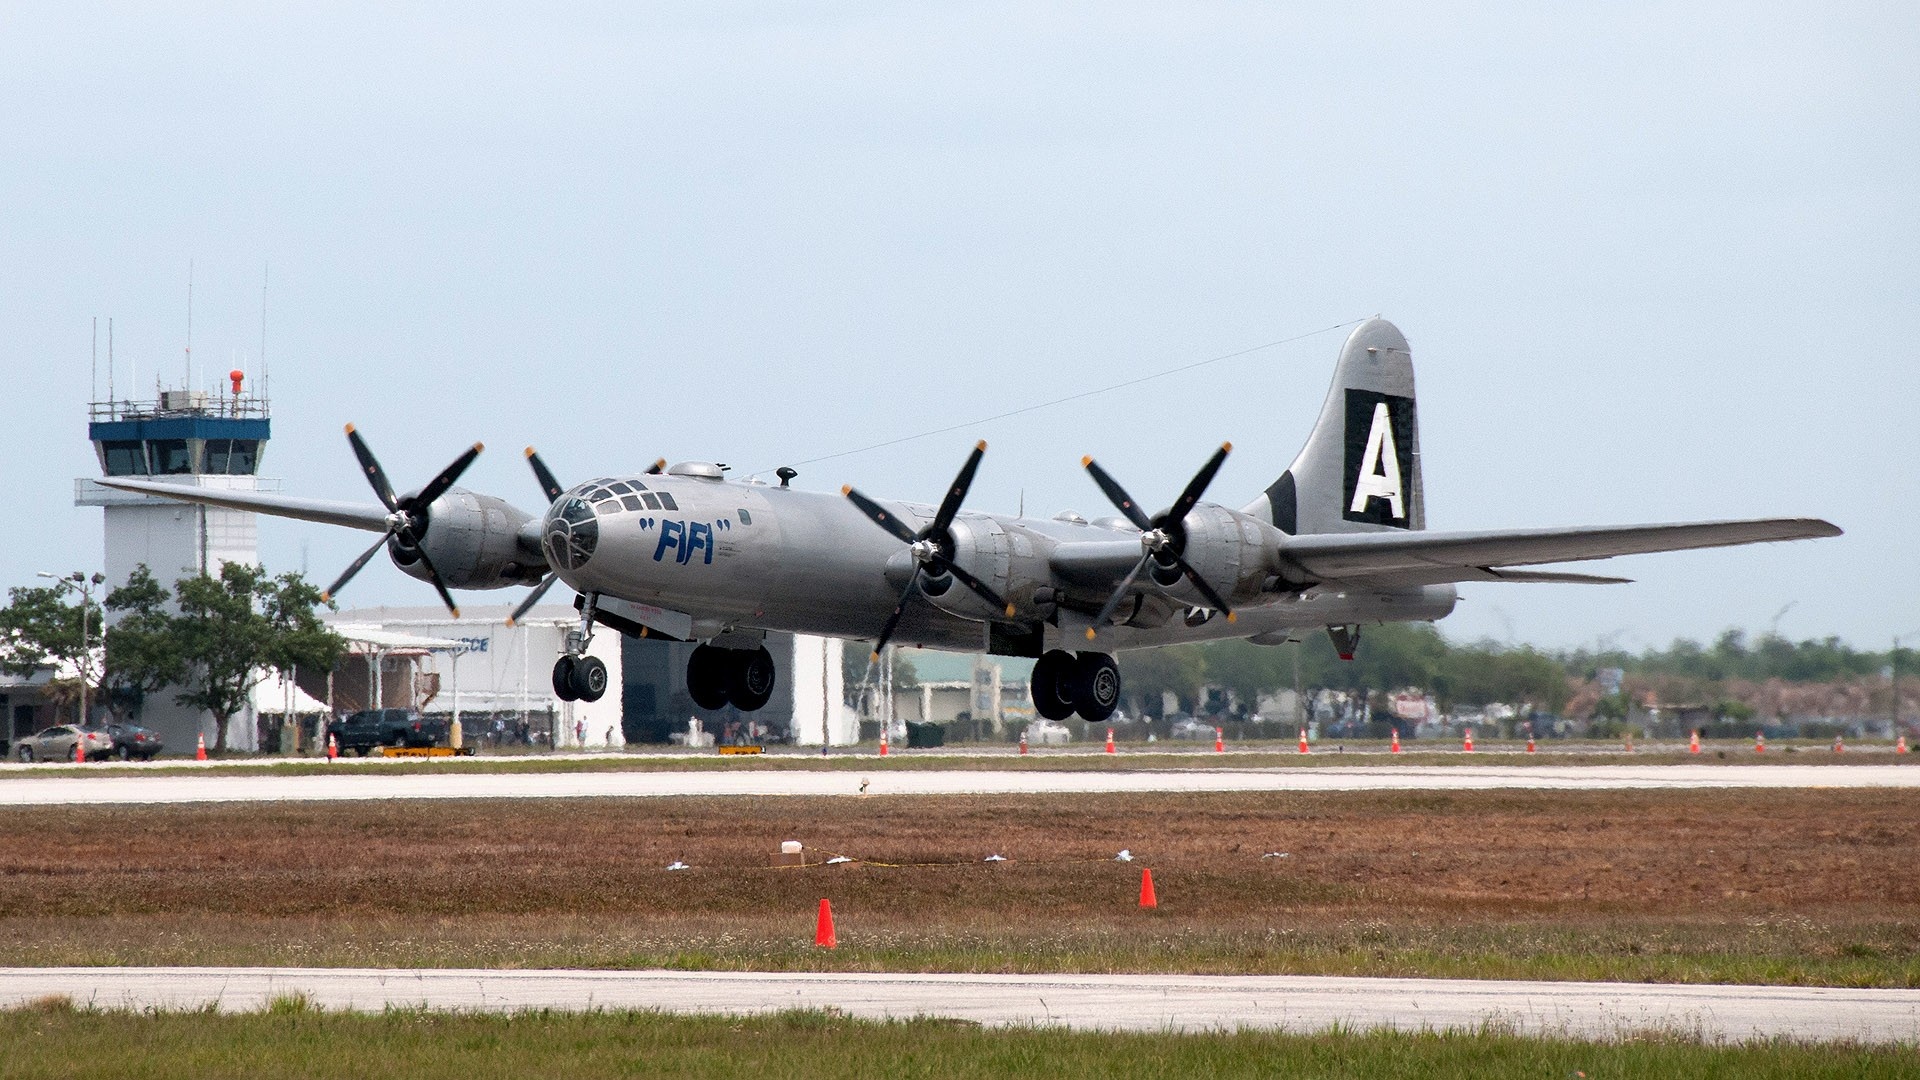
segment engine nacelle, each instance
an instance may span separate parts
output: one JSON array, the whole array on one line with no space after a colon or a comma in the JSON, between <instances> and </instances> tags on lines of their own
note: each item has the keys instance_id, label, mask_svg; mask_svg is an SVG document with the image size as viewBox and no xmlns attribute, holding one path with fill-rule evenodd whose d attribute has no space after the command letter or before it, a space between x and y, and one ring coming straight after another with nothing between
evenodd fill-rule
<instances>
[{"instance_id":1,"label":"engine nacelle","mask_svg":"<svg viewBox=\"0 0 1920 1080\"><path fill-rule=\"evenodd\" d=\"M1282 534L1265 522L1217 505L1203 504L1196 506L1181 523L1185 538L1183 557L1227 602L1236 604L1259 596L1276 561ZM1203 607L1209 603L1177 567L1156 562L1149 566L1152 576L1170 595Z\"/></svg>"},{"instance_id":2,"label":"engine nacelle","mask_svg":"<svg viewBox=\"0 0 1920 1080\"><path fill-rule=\"evenodd\" d=\"M954 543L953 560L996 593L1022 608L1030 607L1034 589L1050 582L1050 571L1046 559L1026 535L1007 531L991 517L966 515L955 519L951 527ZM950 613L968 619L983 621L1006 618L1005 613L950 576L922 580L922 592L929 602Z\"/></svg>"},{"instance_id":3,"label":"engine nacelle","mask_svg":"<svg viewBox=\"0 0 1920 1080\"><path fill-rule=\"evenodd\" d=\"M447 586L458 589L489 589L536 582L547 573L547 565L538 548L524 543L521 535L531 516L500 499L455 488L427 507L425 530L419 544ZM422 580L431 580L417 548L405 546L396 539L387 544L392 561L404 572Z\"/></svg>"}]
</instances>

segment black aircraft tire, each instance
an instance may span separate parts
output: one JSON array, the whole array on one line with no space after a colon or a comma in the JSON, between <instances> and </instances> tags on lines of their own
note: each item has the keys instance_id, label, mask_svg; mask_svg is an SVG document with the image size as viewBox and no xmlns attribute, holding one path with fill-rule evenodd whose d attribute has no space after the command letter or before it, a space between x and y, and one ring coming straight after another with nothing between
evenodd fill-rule
<instances>
[{"instance_id":1,"label":"black aircraft tire","mask_svg":"<svg viewBox=\"0 0 1920 1080\"><path fill-rule=\"evenodd\" d=\"M728 687L731 664L726 651L709 645L701 645L694 650L688 661L687 676L688 693L697 707L712 710L723 708L729 703Z\"/></svg>"},{"instance_id":2,"label":"black aircraft tire","mask_svg":"<svg viewBox=\"0 0 1920 1080\"><path fill-rule=\"evenodd\" d=\"M732 654L727 687L728 698L740 710L750 712L762 708L770 701L777 679L776 668L769 652L763 647L750 652L737 651Z\"/></svg>"},{"instance_id":3,"label":"black aircraft tire","mask_svg":"<svg viewBox=\"0 0 1920 1080\"><path fill-rule=\"evenodd\" d=\"M574 660L572 674L572 687L579 700L592 703L603 697L608 687L608 674L604 662L594 656L582 656Z\"/></svg>"},{"instance_id":4,"label":"black aircraft tire","mask_svg":"<svg viewBox=\"0 0 1920 1080\"><path fill-rule=\"evenodd\" d=\"M1103 653L1080 653L1076 660L1071 677L1072 696L1074 700L1074 710L1089 723L1101 723L1110 718L1118 707L1121 691L1121 681L1117 664L1111 655Z\"/></svg>"},{"instance_id":5,"label":"black aircraft tire","mask_svg":"<svg viewBox=\"0 0 1920 1080\"><path fill-rule=\"evenodd\" d=\"M576 662L574 657L564 654L556 661L552 673L552 684L555 695L561 700L570 702L578 699L578 694L575 688L575 674Z\"/></svg>"},{"instance_id":6,"label":"black aircraft tire","mask_svg":"<svg viewBox=\"0 0 1920 1080\"><path fill-rule=\"evenodd\" d=\"M1074 657L1063 650L1052 650L1042 655L1033 667L1030 683L1030 695L1035 710L1045 719L1057 721L1064 720L1073 714L1075 709L1070 690L1076 664Z\"/></svg>"}]
</instances>

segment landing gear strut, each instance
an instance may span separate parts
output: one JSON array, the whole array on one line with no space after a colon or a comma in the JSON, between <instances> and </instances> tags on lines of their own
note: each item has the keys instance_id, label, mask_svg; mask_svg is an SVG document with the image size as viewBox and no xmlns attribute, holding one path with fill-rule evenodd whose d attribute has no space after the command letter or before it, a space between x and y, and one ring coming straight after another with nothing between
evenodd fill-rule
<instances>
[{"instance_id":1,"label":"landing gear strut","mask_svg":"<svg viewBox=\"0 0 1920 1080\"><path fill-rule=\"evenodd\" d=\"M1116 662L1110 654L1090 652L1072 654L1062 650L1051 650L1042 655L1033 668L1030 689L1035 710L1046 719L1062 720L1077 712L1085 720L1095 723L1106 721L1116 710L1120 699L1121 681Z\"/></svg>"},{"instance_id":2,"label":"landing gear strut","mask_svg":"<svg viewBox=\"0 0 1920 1080\"><path fill-rule=\"evenodd\" d=\"M722 708L729 704L743 711L755 711L765 706L771 698L776 682L776 670L770 654L764 647L748 650L725 649L710 645L701 645L694 650L688 662L687 681L689 695L698 707L709 710Z\"/></svg>"},{"instance_id":3,"label":"landing gear strut","mask_svg":"<svg viewBox=\"0 0 1920 1080\"><path fill-rule=\"evenodd\" d=\"M555 695L563 701L598 701L608 688L608 674L604 661L584 653L592 638L593 619L598 594L587 594L582 607L580 628L568 632L565 643L565 653L557 660L553 669L552 680Z\"/></svg>"}]
</instances>

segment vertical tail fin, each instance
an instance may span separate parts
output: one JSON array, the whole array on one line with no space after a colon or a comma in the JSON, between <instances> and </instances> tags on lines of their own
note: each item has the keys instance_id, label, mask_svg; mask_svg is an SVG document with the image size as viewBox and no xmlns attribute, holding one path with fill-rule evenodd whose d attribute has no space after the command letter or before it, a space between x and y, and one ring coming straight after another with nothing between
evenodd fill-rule
<instances>
[{"instance_id":1,"label":"vertical tail fin","mask_svg":"<svg viewBox=\"0 0 1920 1080\"><path fill-rule=\"evenodd\" d=\"M1413 367L1406 338L1391 323L1375 318L1356 328L1343 346L1323 408L1305 446L1285 473L1245 510L1292 535L1425 529Z\"/></svg>"}]
</instances>

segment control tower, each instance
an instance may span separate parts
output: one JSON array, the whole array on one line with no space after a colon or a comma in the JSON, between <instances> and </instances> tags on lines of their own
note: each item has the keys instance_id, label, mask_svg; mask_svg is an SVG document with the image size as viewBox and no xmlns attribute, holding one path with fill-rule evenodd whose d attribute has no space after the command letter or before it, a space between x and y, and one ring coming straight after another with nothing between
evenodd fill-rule
<instances>
[{"instance_id":1,"label":"control tower","mask_svg":"<svg viewBox=\"0 0 1920 1080\"><path fill-rule=\"evenodd\" d=\"M193 487L249 491L276 491L279 483L256 475L271 433L267 399L245 392L243 372L229 374L231 393L196 390L160 391L156 401L109 400L90 404L89 432L103 476L136 478ZM256 516L252 513L182 503L105 488L89 477L76 480L75 505L103 507L105 520L105 573L112 587L121 585L144 563L162 586L169 589L180 577L217 574L225 562L258 563Z\"/></svg>"}]
</instances>

